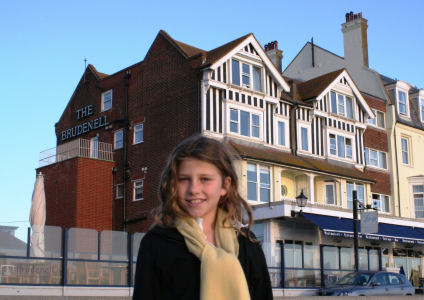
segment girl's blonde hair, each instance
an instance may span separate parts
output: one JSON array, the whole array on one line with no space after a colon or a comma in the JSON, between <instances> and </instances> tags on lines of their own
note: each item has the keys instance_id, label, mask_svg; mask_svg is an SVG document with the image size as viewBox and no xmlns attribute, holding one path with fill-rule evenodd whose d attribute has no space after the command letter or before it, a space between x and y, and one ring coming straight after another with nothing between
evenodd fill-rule
<instances>
[{"instance_id":1,"label":"girl's blonde hair","mask_svg":"<svg viewBox=\"0 0 424 300\"><path fill-rule=\"evenodd\" d=\"M227 220L234 224L238 232L245 235L240 226L243 221L243 215L245 211L248 218L248 233L253 223L252 213L248 204L240 195L238 191L238 179L232 161L239 158L234 151L231 151L230 146L214 139L196 135L181 142L172 152L162 173L160 183L160 197L161 203L159 207L155 209L155 223L173 227L175 223L176 218L190 216L187 212L181 208L178 201L177 190L178 169L182 161L187 158L192 158L213 164L221 173L223 180L228 177L232 180L225 196L221 197L218 206L222 209L227 212L227 216L224 220L224 224Z\"/></svg>"}]
</instances>

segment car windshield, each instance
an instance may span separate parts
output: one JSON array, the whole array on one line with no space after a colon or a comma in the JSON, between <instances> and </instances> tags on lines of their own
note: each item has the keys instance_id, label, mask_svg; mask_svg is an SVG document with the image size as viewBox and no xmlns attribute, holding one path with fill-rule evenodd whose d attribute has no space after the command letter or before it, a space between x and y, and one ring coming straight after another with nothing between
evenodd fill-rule
<instances>
[{"instance_id":1,"label":"car windshield","mask_svg":"<svg viewBox=\"0 0 424 300\"><path fill-rule=\"evenodd\" d=\"M337 285L355 285L362 286L367 284L372 275L373 274L363 273L350 273L341 278L337 283Z\"/></svg>"}]
</instances>

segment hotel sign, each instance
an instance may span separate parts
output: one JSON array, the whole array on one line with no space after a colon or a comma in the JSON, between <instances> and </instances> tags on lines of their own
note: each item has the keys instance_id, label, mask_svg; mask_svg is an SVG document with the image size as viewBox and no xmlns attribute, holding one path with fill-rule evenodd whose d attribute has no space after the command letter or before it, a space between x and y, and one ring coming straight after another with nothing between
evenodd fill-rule
<instances>
[{"instance_id":1,"label":"hotel sign","mask_svg":"<svg viewBox=\"0 0 424 300\"><path fill-rule=\"evenodd\" d=\"M61 131L61 140L64 141L78 136L103 127L107 126L109 123L106 115L99 117L75 126L71 128ZM77 110L76 111L77 120L83 119L94 114L93 105L90 105Z\"/></svg>"}]
</instances>

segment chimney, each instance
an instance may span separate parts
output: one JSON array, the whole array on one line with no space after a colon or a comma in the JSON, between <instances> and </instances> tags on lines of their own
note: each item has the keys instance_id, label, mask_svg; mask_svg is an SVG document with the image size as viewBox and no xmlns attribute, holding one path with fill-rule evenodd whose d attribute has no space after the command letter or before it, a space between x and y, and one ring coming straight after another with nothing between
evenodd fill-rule
<instances>
[{"instance_id":1,"label":"chimney","mask_svg":"<svg viewBox=\"0 0 424 300\"><path fill-rule=\"evenodd\" d=\"M342 30L344 38L344 56L345 60L351 64L369 67L368 55L367 32L368 25L366 19L362 17L362 13L354 14L353 11L345 14L346 23L342 24Z\"/></svg>"},{"instance_id":2,"label":"chimney","mask_svg":"<svg viewBox=\"0 0 424 300\"><path fill-rule=\"evenodd\" d=\"M264 48L266 53L270 59L276 67L281 74L282 71L282 60L283 56L282 51L278 49L278 43L276 40L265 45Z\"/></svg>"}]
</instances>

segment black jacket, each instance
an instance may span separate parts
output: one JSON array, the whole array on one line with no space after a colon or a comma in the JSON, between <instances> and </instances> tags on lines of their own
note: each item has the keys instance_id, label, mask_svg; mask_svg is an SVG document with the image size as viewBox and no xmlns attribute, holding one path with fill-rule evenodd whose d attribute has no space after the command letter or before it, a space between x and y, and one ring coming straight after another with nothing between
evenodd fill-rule
<instances>
[{"instance_id":1,"label":"black jacket","mask_svg":"<svg viewBox=\"0 0 424 300\"><path fill-rule=\"evenodd\" d=\"M200 263L199 259L188 251L183 236L174 228L169 228L156 226L145 235L140 245L136 269L135 284L133 298L135 300L166 300L170 299L175 300L179 299L184 300L199 300L200 290ZM239 249L239 260L244 271L249 289L251 300L264 300L273 299L272 290L265 258L263 252L259 243L254 243L250 241L242 235L238 235Z\"/></svg>"}]
</instances>

